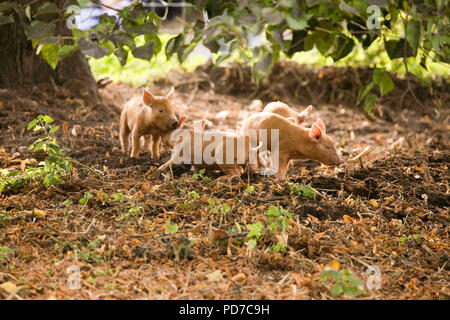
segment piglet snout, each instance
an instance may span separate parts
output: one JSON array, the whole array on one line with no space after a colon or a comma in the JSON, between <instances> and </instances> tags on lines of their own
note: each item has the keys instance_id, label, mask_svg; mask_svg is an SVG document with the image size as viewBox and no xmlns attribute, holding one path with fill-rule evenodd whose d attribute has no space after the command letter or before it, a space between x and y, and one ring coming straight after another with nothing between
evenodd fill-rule
<instances>
[{"instance_id":1,"label":"piglet snout","mask_svg":"<svg viewBox=\"0 0 450 320\"><path fill-rule=\"evenodd\" d=\"M177 128L178 124L178 120L175 119L175 121L174 119L170 126L171 129L173 129Z\"/></svg>"}]
</instances>

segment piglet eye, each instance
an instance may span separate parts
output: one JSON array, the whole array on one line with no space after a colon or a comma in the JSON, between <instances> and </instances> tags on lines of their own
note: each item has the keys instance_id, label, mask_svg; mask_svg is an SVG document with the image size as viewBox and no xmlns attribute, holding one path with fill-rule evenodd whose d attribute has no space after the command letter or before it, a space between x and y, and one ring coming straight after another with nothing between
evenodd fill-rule
<instances>
[{"instance_id":1,"label":"piglet eye","mask_svg":"<svg viewBox=\"0 0 450 320\"><path fill-rule=\"evenodd\" d=\"M160 108L159 112L162 113L165 111L161 109Z\"/></svg>"}]
</instances>

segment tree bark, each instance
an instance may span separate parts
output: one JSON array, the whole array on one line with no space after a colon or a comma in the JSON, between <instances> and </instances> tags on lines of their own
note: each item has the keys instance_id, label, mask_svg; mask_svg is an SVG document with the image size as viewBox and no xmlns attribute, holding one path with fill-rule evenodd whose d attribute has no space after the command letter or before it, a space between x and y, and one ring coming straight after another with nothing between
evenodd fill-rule
<instances>
[{"instance_id":1,"label":"tree bark","mask_svg":"<svg viewBox=\"0 0 450 320\"><path fill-rule=\"evenodd\" d=\"M40 83L53 83L57 85L63 85L70 90L76 91L75 93L89 103L96 103L99 99L96 82L93 77L86 59L82 53L77 50L70 56L59 62L54 71L41 56L36 54L35 48L33 49L31 41L27 40L24 31L24 25L17 13L14 13L15 22L10 24L0 26L0 88L16 88L28 85ZM68 30L64 21L60 21L56 27L56 33L60 35L71 35L70 29ZM32 12L44 2L39 1L32 6ZM25 3L30 2L29 0L19 0L18 3ZM61 8L65 1L57 1Z\"/></svg>"}]
</instances>

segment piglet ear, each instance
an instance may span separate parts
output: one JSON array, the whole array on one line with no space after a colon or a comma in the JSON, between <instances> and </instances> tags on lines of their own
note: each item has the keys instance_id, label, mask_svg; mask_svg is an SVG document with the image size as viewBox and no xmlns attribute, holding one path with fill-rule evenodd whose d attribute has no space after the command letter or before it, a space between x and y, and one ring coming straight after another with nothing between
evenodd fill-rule
<instances>
[{"instance_id":1,"label":"piglet ear","mask_svg":"<svg viewBox=\"0 0 450 320\"><path fill-rule=\"evenodd\" d=\"M326 127L324 123L321 119L318 119L316 122L317 126L321 129L322 133L326 133Z\"/></svg>"},{"instance_id":2,"label":"piglet ear","mask_svg":"<svg viewBox=\"0 0 450 320\"><path fill-rule=\"evenodd\" d=\"M174 87L172 86L169 91L169 92L166 97L170 99L170 97L171 99L174 93Z\"/></svg>"},{"instance_id":3,"label":"piglet ear","mask_svg":"<svg viewBox=\"0 0 450 320\"><path fill-rule=\"evenodd\" d=\"M150 106L152 103L154 99L154 97L147 89L143 88L142 94L143 100L145 104Z\"/></svg>"},{"instance_id":4,"label":"piglet ear","mask_svg":"<svg viewBox=\"0 0 450 320\"><path fill-rule=\"evenodd\" d=\"M178 123L177 128L181 128L183 127L186 120L186 118L187 117L183 116L179 119Z\"/></svg>"},{"instance_id":5,"label":"piglet ear","mask_svg":"<svg viewBox=\"0 0 450 320\"><path fill-rule=\"evenodd\" d=\"M297 121L299 124L302 123L311 112L313 107L314 106L310 105L308 107L297 115Z\"/></svg>"},{"instance_id":6,"label":"piglet ear","mask_svg":"<svg viewBox=\"0 0 450 320\"><path fill-rule=\"evenodd\" d=\"M315 138L317 139L321 137L323 133L321 129L317 123L317 120L316 123L313 124L309 131L309 137L311 138Z\"/></svg>"},{"instance_id":7,"label":"piglet ear","mask_svg":"<svg viewBox=\"0 0 450 320\"><path fill-rule=\"evenodd\" d=\"M293 123L296 123L296 119L293 117L289 117L286 119Z\"/></svg>"}]
</instances>

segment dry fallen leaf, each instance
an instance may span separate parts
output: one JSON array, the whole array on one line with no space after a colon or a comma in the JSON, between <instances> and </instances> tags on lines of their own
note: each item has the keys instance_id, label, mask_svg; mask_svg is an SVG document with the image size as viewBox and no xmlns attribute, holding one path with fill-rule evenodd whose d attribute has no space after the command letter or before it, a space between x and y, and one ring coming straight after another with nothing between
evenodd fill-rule
<instances>
[{"instance_id":1,"label":"dry fallen leaf","mask_svg":"<svg viewBox=\"0 0 450 320\"><path fill-rule=\"evenodd\" d=\"M378 202L374 199L371 199L370 202L372 205L373 206L377 208L379 207L379 206Z\"/></svg>"},{"instance_id":2,"label":"dry fallen leaf","mask_svg":"<svg viewBox=\"0 0 450 320\"><path fill-rule=\"evenodd\" d=\"M220 270L216 270L216 271L212 272L206 276L209 281L216 282L221 281L223 278Z\"/></svg>"},{"instance_id":3,"label":"dry fallen leaf","mask_svg":"<svg viewBox=\"0 0 450 320\"><path fill-rule=\"evenodd\" d=\"M338 261L334 260L329 266L331 269L336 270L336 271L340 269L340 263Z\"/></svg>"},{"instance_id":4,"label":"dry fallen leaf","mask_svg":"<svg viewBox=\"0 0 450 320\"><path fill-rule=\"evenodd\" d=\"M46 211L35 208L34 207L33 214L35 216L41 218L45 218L47 213L46 212Z\"/></svg>"},{"instance_id":5,"label":"dry fallen leaf","mask_svg":"<svg viewBox=\"0 0 450 320\"><path fill-rule=\"evenodd\" d=\"M231 278L232 281L240 283L244 282L246 279L246 275L243 273L239 273L237 274Z\"/></svg>"},{"instance_id":6,"label":"dry fallen leaf","mask_svg":"<svg viewBox=\"0 0 450 320\"><path fill-rule=\"evenodd\" d=\"M10 282L5 282L0 285L0 289L1 289L7 293L10 294L14 293L17 289L16 285L14 283Z\"/></svg>"}]
</instances>

